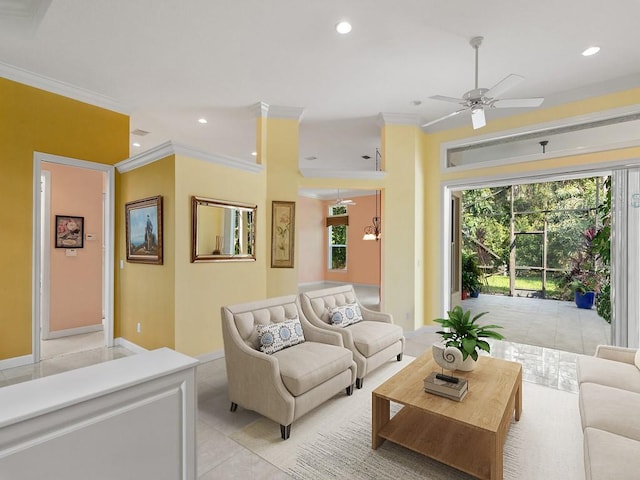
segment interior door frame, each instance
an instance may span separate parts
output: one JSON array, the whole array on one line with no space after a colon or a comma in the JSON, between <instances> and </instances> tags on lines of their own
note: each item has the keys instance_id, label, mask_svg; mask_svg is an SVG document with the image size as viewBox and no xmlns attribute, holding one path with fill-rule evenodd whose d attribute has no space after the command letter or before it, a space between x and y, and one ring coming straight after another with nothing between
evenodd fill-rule
<instances>
[{"instance_id":1,"label":"interior door frame","mask_svg":"<svg viewBox=\"0 0 640 480\"><path fill-rule=\"evenodd\" d=\"M50 281L47 280L50 274L50 242L44 240L51 230L50 212L51 192L51 172L45 170L41 170L41 177L45 186L44 192L40 188L41 198L41 205L43 209L40 214L40 223L43 228L40 233L41 237L41 247L40 249L42 257L40 261L41 270L39 279L41 279L40 288L40 317L41 321L40 330L40 341L48 338L50 315Z\"/></svg>"},{"instance_id":2,"label":"interior door frame","mask_svg":"<svg viewBox=\"0 0 640 480\"><path fill-rule=\"evenodd\" d=\"M104 324L104 346L113 348L114 342L114 259L115 245L114 241L115 223L115 166L38 152L34 152L33 194L32 281L32 357L33 363L39 363L41 356L40 346L41 314L41 287L40 283L41 269L42 226L41 221L42 210L41 187L42 162L46 162L99 171L105 173L104 203L104 231L103 235L104 251L103 286Z\"/></svg>"}]
</instances>

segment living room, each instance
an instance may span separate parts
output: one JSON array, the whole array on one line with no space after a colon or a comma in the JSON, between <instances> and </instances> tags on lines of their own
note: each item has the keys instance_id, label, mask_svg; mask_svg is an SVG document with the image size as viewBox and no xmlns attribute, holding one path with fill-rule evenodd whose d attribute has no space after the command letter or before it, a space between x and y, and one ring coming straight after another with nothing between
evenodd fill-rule
<instances>
[{"instance_id":1,"label":"living room","mask_svg":"<svg viewBox=\"0 0 640 480\"><path fill-rule=\"evenodd\" d=\"M113 191L104 238L109 253L106 301L106 344L151 350L165 346L203 361L220 361L225 354L220 313L221 306L299 293L299 260L306 255L304 242L296 241L294 268L271 268L272 201L298 202L301 188L380 190L383 233L380 242L380 311L389 312L408 337L416 331L435 330L433 319L442 317L453 305L448 259L449 209L451 190L511 178L539 177L546 174L566 175L585 170L617 169L640 164L638 139L594 151L575 151L517 162L446 170L440 164L447 146L498 138L559 123L575 124L590 118L637 112L640 90L632 53L629 58L577 74L595 81L574 81L575 91L561 102L552 96L565 88L559 82L552 85L544 105L503 117L488 109L486 128L473 130L467 112L434 128L421 129L419 125L449 111L416 109L409 103L419 95L456 94L445 90L450 62L461 63L461 92L468 88L473 57L468 38L478 33L461 20L461 32L437 37L438 41L457 39L456 52L432 61L429 74L444 76L444 82L425 89L423 77L392 114L381 101L367 116L366 141L353 147L339 141L331 142L372 156L378 147L382 157L380 172L358 163L352 171L329 163L323 172L310 167L308 141L316 103L296 105L295 98L263 94L257 87L251 102L243 98L226 117L228 125L238 126L237 111L250 110L249 129L237 133L248 138L256 157L238 158L225 151L203 149L198 135L170 136L147 148L132 146L132 141L144 141L131 133L135 128L152 130L135 111L136 98L111 99L119 75L101 72L101 82L71 89L74 78L54 73L74 62L71 47L55 68L39 68L34 56L51 30L63 31L65 11L53 1L35 37L25 41L24 33L16 34L3 46L0 85L2 129L0 169L0 202L13 208L3 208L3 225L11 225L0 233L0 266L5 274L0 280L0 298L12 308L3 312L0 324L0 369L32 364L39 360L35 346L39 311L35 269L38 199L34 166L36 152L54 156L60 161L87 161L110 170ZM257 205L255 262L191 263L191 197L195 195ZM151 196L163 196L164 264L136 264L127 261L125 204ZM637 311L623 315L631 322L614 342L631 346L638 343ZM543 86L545 79L533 83L542 69L532 67L524 73L533 84L516 95L539 95L534 86ZM491 66L496 81L525 64ZM496 48L508 32L495 31L496 41L482 45L481 56ZM369 79L355 74L347 85L353 94ZM422 11L421 22L430 24L423 6L413 1L405 14ZM360 13L380 26L382 13L374 14L361 5ZM242 69L229 74L228 83L255 74ZM225 131L225 102L219 99L220 132ZM307 15L291 5L280 6L278 13ZM336 5L322 15L337 21ZM628 70L604 74L620 63ZM163 16L182 11L175 4ZM93 77L93 65L79 76ZM93 5L96 15L106 14L101 6ZM343 42L341 49L363 51ZM492 33L488 25L483 33L489 42ZM445 19L453 13L433 9ZM218 139L219 133L208 131L203 135ZM612 35L623 28L608 25ZM603 90L604 80L610 80L609 90ZM264 7L254 4L256 16ZM345 40L331 37L327 44ZM203 94L202 103L214 103ZM388 65L389 57L375 65ZM218 126L213 115L208 124ZM255 35L249 45L260 43ZM80 39L89 33L75 32Z\"/></svg>"}]
</instances>

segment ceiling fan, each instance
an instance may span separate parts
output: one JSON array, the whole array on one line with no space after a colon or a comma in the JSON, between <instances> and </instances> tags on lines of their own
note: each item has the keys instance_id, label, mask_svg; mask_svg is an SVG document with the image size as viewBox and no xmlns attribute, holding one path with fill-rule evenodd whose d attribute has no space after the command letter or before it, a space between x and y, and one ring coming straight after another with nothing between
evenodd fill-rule
<instances>
[{"instance_id":1,"label":"ceiling fan","mask_svg":"<svg viewBox=\"0 0 640 480\"><path fill-rule=\"evenodd\" d=\"M341 206L350 206L357 205L355 204L357 203L352 200L348 199L343 199L340 195L340 189L338 189L338 192L336 201L331 205L332 207Z\"/></svg>"},{"instance_id":2,"label":"ceiling fan","mask_svg":"<svg viewBox=\"0 0 640 480\"><path fill-rule=\"evenodd\" d=\"M483 88L478 88L478 50L484 38L480 36L471 38L470 43L475 51L475 88L467 92L460 98L451 97L438 95L429 97L431 99L455 103L463 106L463 108L422 125L424 127L432 125L446 119L457 115L470 109L473 128L477 129L486 126L485 109L498 108L525 108L538 107L545 99L541 97L531 98L520 98L504 99L498 98L504 93L518 84L524 81L524 77L514 74L509 75L489 89Z\"/></svg>"}]
</instances>

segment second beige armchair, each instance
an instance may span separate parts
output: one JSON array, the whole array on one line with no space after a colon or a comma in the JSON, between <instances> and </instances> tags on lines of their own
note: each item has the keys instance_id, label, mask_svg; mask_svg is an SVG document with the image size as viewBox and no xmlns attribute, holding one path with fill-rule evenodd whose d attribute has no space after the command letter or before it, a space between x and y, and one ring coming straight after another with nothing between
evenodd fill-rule
<instances>
[{"instance_id":1,"label":"second beige armchair","mask_svg":"<svg viewBox=\"0 0 640 480\"><path fill-rule=\"evenodd\" d=\"M403 355L405 343L402 328L394 324L391 314L378 312L364 308L358 300L352 285L345 285L336 287L300 293L300 299L303 312L310 323L318 327L338 333L342 336L345 347L352 351L357 366L356 387L362 388L364 378L367 374L380 366L395 356L399 362Z\"/></svg>"}]
</instances>

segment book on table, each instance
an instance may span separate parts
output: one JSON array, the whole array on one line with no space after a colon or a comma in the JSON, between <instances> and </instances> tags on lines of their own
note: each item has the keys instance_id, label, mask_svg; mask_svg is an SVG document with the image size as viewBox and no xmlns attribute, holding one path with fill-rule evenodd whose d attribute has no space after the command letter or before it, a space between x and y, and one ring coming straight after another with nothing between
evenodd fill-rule
<instances>
[{"instance_id":1,"label":"book on table","mask_svg":"<svg viewBox=\"0 0 640 480\"><path fill-rule=\"evenodd\" d=\"M424 385L425 391L432 393L440 393L446 396L457 398L464 396L468 388L468 381L463 378L459 378L457 383L450 382L436 378L437 372L431 372L424 380Z\"/></svg>"},{"instance_id":2,"label":"book on table","mask_svg":"<svg viewBox=\"0 0 640 480\"><path fill-rule=\"evenodd\" d=\"M425 387L425 392L428 393L445 398L455 401L459 402L463 400L467 394L468 393L468 389L464 390L461 395L449 395L445 393L436 391L431 391L426 388Z\"/></svg>"}]
</instances>

